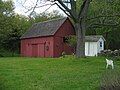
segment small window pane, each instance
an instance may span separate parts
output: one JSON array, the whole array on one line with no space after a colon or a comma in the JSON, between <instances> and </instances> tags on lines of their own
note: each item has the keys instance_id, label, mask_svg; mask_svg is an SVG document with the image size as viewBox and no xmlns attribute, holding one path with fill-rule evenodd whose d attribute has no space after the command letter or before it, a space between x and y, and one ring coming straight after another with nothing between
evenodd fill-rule
<instances>
[{"instance_id":1,"label":"small window pane","mask_svg":"<svg viewBox=\"0 0 120 90\"><path fill-rule=\"evenodd\" d=\"M102 47L102 42L100 42L100 47Z\"/></svg>"}]
</instances>

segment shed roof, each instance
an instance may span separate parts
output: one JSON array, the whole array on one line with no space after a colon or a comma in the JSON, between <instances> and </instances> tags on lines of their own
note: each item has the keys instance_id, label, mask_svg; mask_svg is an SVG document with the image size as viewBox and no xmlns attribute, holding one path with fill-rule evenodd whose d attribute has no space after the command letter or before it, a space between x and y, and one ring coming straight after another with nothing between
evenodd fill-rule
<instances>
[{"instance_id":1,"label":"shed roof","mask_svg":"<svg viewBox=\"0 0 120 90\"><path fill-rule=\"evenodd\" d=\"M91 35L89 36L85 36L85 41L88 42L97 42L101 37L105 42L105 38L101 35Z\"/></svg>"},{"instance_id":2,"label":"shed roof","mask_svg":"<svg viewBox=\"0 0 120 90\"><path fill-rule=\"evenodd\" d=\"M36 37L43 36L48 36L56 34L55 33L65 21L65 20L69 18L66 17L65 18L61 18L47 21L37 23L33 24L31 28L24 34L21 36L21 39L26 38Z\"/></svg>"}]
</instances>

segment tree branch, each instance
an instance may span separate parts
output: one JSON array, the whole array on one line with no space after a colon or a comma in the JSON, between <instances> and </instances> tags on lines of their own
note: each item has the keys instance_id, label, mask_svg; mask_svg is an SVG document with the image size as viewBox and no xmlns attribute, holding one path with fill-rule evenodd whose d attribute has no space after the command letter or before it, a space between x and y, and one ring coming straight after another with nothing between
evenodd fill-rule
<instances>
[{"instance_id":1,"label":"tree branch","mask_svg":"<svg viewBox=\"0 0 120 90\"><path fill-rule=\"evenodd\" d=\"M68 12L73 20L76 21L76 17L68 7L64 4L62 0L56 0L54 1L58 1L59 4Z\"/></svg>"},{"instance_id":2,"label":"tree branch","mask_svg":"<svg viewBox=\"0 0 120 90\"><path fill-rule=\"evenodd\" d=\"M88 28L100 28L108 26L111 27L118 27L120 25L118 24L107 24L95 23L97 24L93 24L87 27Z\"/></svg>"},{"instance_id":3,"label":"tree branch","mask_svg":"<svg viewBox=\"0 0 120 90\"><path fill-rule=\"evenodd\" d=\"M55 0L58 1L61 6L66 9L66 11L70 13L71 11L63 2L62 0Z\"/></svg>"},{"instance_id":4,"label":"tree branch","mask_svg":"<svg viewBox=\"0 0 120 90\"><path fill-rule=\"evenodd\" d=\"M50 4L52 5L48 7L44 12L45 12L49 9L54 5L56 4L54 3L55 4Z\"/></svg>"},{"instance_id":5,"label":"tree branch","mask_svg":"<svg viewBox=\"0 0 120 90\"><path fill-rule=\"evenodd\" d=\"M54 3L67 15L67 16L71 18L73 17L68 13L67 12L67 11L62 8L58 3Z\"/></svg>"},{"instance_id":6,"label":"tree branch","mask_svg":"<svg viewBox=\"0 0 120 90\"><path fill-rule=\"evenodd\" d=\"M45 4L40 6L36 6L36 8L38 8L50 5L54 5L55 3L51 4Z\"/></svg>"},{"instance_id":7,"label":"tree branch","mask_svg":"<svg viewBox=\"0 0 120 90\"><path fill-rule=\"evenodd\" d=\"M31 11L30 15L31 16L37 6L37 4L39 0L37 0L35 5L32 9L32 13Z\"/></svg>"},{"instance_id":8,"label":"tree branch","mask_svg":"<svg viewBox=\"0 0 120 90\"><path fill-rule=\"evenodd\" d=\"M81 20L80 18L85 18L87 15L87 13L89 6L91 0L84 0L82 6L81 4L80 10L78 15L78 19Z\"/></svg>"},{"instance_id":9,"label":"tree branch","mask_svg":"<svg viewBox=\"0 0 120 90\"><path fill-rule=\"evenodd\" d=\"M90 18L87 18L87 20L96 19L97 18L108 17L112 17L117 16L115 17L120 17L120 14L115 14L117 15L102 15Z\"/></svg>"}]
</instances>

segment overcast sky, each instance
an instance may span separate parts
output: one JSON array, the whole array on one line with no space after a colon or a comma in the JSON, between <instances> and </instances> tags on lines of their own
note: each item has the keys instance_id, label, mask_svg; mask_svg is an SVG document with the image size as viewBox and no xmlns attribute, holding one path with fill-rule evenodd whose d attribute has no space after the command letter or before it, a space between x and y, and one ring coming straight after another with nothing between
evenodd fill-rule
<instances>
[{"instance_id":1,"label":"overcast sky","mask_svg":"<svg viewBox=\"0 0 120 90\"><path fill-rule=\"evenodd\" d=\"M27 12L30 7L35 5L36 0L26 0L26 2L24 3L25 0L13 0L15 4L15 11L16 13L23 14L23 15L28 15L30 12ZM41 13L46 11L46 12L50 12L54 10L59 10L60 11L60 13L64 13L55 5L51 7L48 5L48 6L40 7L40 8L38 8L35 10L37 13ZM39 4L37 5L41 6L44 5L42 2L39 2ZM48 9L47 11L45 10ZM25 8L27 8L26 10ZM47 4L50 2L47 3ZM22 5L24 5L22 6ZM24 7L23 7L24 6ZM50 8L49 7L50 7ZM48 9L49 8L49 9ZM26 13L27 12L27 13Z\"/></svg>"}]
</instances>

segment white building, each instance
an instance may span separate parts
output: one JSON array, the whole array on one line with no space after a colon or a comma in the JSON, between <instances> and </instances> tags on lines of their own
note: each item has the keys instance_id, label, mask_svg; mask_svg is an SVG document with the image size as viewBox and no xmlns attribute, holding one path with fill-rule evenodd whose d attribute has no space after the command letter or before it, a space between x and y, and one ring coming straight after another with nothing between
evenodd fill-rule
<instances>
[{"instance_id":1,"label":"white building","mask_svg":"<svg viewBox=\"0 0 120 90\"><path fill-rule=\"evenodd\" d=\"M92 35L90 36L86 36L85 39L85 55L88 56L97 56L98 54L98 52L99 54L101 50L104 50L104 44L105 40L103 36L101 35Z\"/></svg>"}]
</instances>

